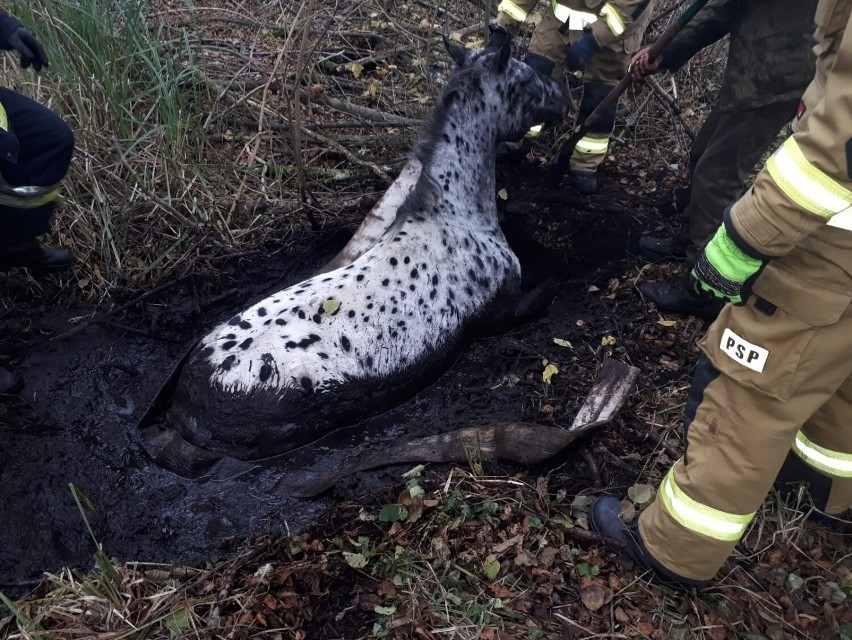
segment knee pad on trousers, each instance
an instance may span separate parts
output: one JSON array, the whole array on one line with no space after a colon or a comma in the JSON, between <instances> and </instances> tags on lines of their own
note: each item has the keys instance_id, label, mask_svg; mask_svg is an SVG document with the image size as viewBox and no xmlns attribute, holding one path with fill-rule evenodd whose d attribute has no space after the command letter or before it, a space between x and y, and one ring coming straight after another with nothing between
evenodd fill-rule
<instances>
[{"instance_id":1,"label":"knee pad on trousers","mask_svg":"<svg viewBox=\"0 0 852 640\"><path fill-rule=\"evenodd\" d=\"M548 79L551 78L555 66L554 62L538 54L528 52L523 61L537 72Z\"/></svg>"},{"instance_id":2,"label":"knee pad on trousers","mask_svg":"<svg viewBox=\"0 0 852 640\"><path fill-rule=\"evenodd\" d=\"M720 373L713 365L706 355L702 354L698 360L686 403L684 415L684 440L688 435L688 431L695 418L698 408L703 401L704 391L710 383L718 377Z\"/></svg>"},{"instance_id":3,"label":"knee pad on trousers","mask_svg":"<svg viewBox=\"0 0 852 640\"><path fill-rule=\"evenodd\" d=\"M592 112L604 99L612 90L615 86L609 84L597 82L585 82L583 88L583 96L579 109L578 122L585 121ZM602 133L607 134L611 133L615 125L617 106L618 101L614 101L600 117L594 122L590 123L588 130L591 133Z\"/></svg>"}]
</instances>

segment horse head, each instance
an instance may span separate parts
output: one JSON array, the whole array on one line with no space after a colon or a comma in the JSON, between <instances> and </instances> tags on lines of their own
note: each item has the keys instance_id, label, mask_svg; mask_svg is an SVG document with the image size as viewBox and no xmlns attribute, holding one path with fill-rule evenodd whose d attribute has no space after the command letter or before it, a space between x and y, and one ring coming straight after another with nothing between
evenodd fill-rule
<instances>
[{"instance_id":1,"label":"horse head","mask_svg":"<svg viewBox=\"0 0 852 640\"><path fill-rule=\"evenodd\" d=\"M567 105L562 88L555 81L536 72L528 65L512 57L510 41L498 49L470 50L459 44L444 39L445 47L456 64L457 69L444 94L444 100L452 100L456 93L463 92L474 105L475 112L481 109L495 126L496 141L520 139L533 125L542 123L557 124L565 117Z\"/></svg>"}]
</instances>

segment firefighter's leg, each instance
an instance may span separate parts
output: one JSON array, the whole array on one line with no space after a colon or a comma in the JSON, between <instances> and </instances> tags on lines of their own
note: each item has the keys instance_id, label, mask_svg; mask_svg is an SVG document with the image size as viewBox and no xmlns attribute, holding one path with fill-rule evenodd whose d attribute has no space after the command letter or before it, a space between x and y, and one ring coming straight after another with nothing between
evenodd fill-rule
<instances>
[{"instance_id":1,"label":"firefighter's leg","mask_svg":"<svg viewBox=\"0 0 852 640\"><path fill-rule=\"evenodd\" d=\"M617 106L617 100L598 118L589 124L587 133L578 142L571 157L569 178L573 186L583 193L595 193L598 187L596 174L607 153L611 136L615 125ZM584 73L584 82L583 95L579 109L578 122L583 122L614 88L626 72L629 64L629 56L625 53L623 43L619 42L603 48L593 56Z\"/></svg>"},{"instance_id":2,"label":"firefighter's leg","mask_svg":"<svg viewBox=\"0 0 852 640\"><path fill-rule=\"evenodd\" d=\"M535 29L524 61L538 73L561 82L564 74L564 58L567 51L569 41L568 36L560 31L562 24L553 14L552 10L548 9ZM543 127L542 123L537 123L532 126L523 139L517 142L500 143L497 150L497 162L519 162L529 153L536 139L541 134Z\"/></svg>"},{"instance_id":3,"label":"firefighter's leg","mask_svg":"<svg viewBox=\"0 0 852 640\"><path fill-rule=\"evenodd\" d=\"M807 484L816 509L830 515L847 514L852 507L852 428L849 424L849 418L852 414L852 377L850 377L824 405L804 425L796 439L779 475L779 488L788 483Z\"/></svg>"},{"instance_id":4,"label":"firefighter's leg","mask_svg":"<svg viewBox=\"0 0 852 640\"><path fill-rule=\"evenodd\" d=\"M715 232L721 223L724 209L732 204L741 194L747 179L762 155L773 147L783 127L793 119L798 101L790 100L754 109L719 113L717 108L707 119L715 124L708 139L701 142L703 148L695 164L692 176L690 201L685 212L689 222L690 249L687 256L693 258Z\"/></svg>"},{"instance_id":5,"label":"firefighter's leg","mask_svg":"<svg viewBox=\"0 0 852 640\"><path fill-rule=\"evenodd\" d=\"M19 266L60 270L70 265L70 256L64 250L45 250L38 245L36 238L50 230L50 222L55 205L56 189L68 170L74 144L73 136L67 125L47 108L21 95L7 89L0 88L0 101L6 113L10 127L19 142L19 154L15 162L0 157L0 176L7 187L0 187L0 268ZM36 187L37 196L19 195L22 187Z\"/></svg>"},{"instance_id":6,"label":"firefighter's leg","mask_svg":"<svg viewBox=\"0 0 852 640\"><path fill-rule=\"evenodd\" d=\"M537 4L537 0L502 0L497 6L497 16L495 20L496 26L503 29L513 35L517 32L520 27L526 20L529 14Z\"/></svg>"},{"instance_id":7,"label":"firefighter's leg","mask_svg":"<svg viewBox=\"0 0 852 640\"><path fill-rule=\"evenodd\" d=\"M688 429L685 457L676 462L661 484L656 501L639 518L639 533L646 552L673 574L692 580L710 580L734 548L767 494L801 428L836 394L852 374L848 353L852 347L852 313L848 296L822 291L816 293L804 289L795 291L806 311L775 308L754 296L745 307L726 306L702 342L703 355L690 394L687 416L695 415ZM839 419L834 428L849 431L848 416L825 415L825 421Z\"/></svg>"}]
</instances>

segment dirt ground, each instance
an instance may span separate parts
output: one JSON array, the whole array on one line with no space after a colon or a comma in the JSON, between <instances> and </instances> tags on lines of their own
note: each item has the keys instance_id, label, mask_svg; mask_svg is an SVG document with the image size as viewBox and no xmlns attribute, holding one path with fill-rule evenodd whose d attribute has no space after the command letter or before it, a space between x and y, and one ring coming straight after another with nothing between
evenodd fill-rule
<instances>
[{"instance_id":1,"label":"dirt ground","mask_svg":"<svg viewBox=\"0 0 852 640\"><path fill-rule=\"evenodd\" d=\"M649 208L612 185L587 203L564 187L536 201L536 166L526 164L530 177L515 184L516 170L507 171L500 187L515 183L504 206L504 228L523 264L526 288L545 283L552 288L553 302L541 318L501 335L475 340L439 381L404 404L299 451L256 465L239 465L205 481L189 481L151 464L136 426L165 377L188 347L211 326L257 299L304 277L345 241L346 231L304 237L301 252L272 252L267 256L234 260L216 273L185 279L117 316L62 337L90 318L94 310L75 302L66 280L31 282L21 272L0 276L0 294L14 302L1 321L0 361L16 371L26 383L19 397L3 397L3 445L0 449L0 507L8 520L0 532L0 586L5 589L38 580L42 571L53 571L67 565L87 567L93 547L68 485L72 483L86 495L96 510L91 517L98 541L117 558L192 563L214 556L225 538L299 531L339 499L395 481L395 472L364 473L321 499L307 502L288 498L278 476L303 466L326 465L331 469L396 440L501 420L524 420L554 424L571 421L606 351L640 365L653 355L641 339L657 316L648 315L626 276L636 262L629 254L630 241L652 218ZM563 371L548 388L540 380L545 358ZM602 347L601 338L612 335L616 340L614 347ZM557 346L553 337L570 341L574 349ZM690 360L689 347L674 360Z\"/></svg>"},{"instance_id":2,"label":"dirt ground","mask_svg":"<svg viewBox=\"0 0 852 640\"><path fill-rule=\"evenodd\" d=\"M353 229L336 229L287 242L298 249L234 259L217 271L180 280L103 322L77 329L98 311L78 302L66 281L31 282L21 272L0 276L0 295L15 303L1 319L0 363L15 370L26 383L19 395L3 397L0 457L0 592L19 597L65 566L91 570L96 541L117 563L132 562L141 577L127 579L135 598L151 575L175 576L176 567L207 567L182 587L180 605L195 615L204 608L206 624L225 624L237 638L279 627L295 638L440 637L430 632L454 593L465 594L464 576L445 568L437 584L449 590L432 609L388 580L433 572L443 554L450 567L479 566L478 549L502 549L501 561L514 572L487 587L485 602L502 602L500 611L458 606L445 614L477 621L472 628L447 637L520 638L583 638L620 628L626 634L607 637L700 638L832 638L852 623L842 587L850 578L841 537L809 532L786 546L775 528L750 533L750 550L726 568L722 587L699 599L683 600L640 582L606 545L583 527L582 501L604 492L624 496L641 482L656 483L682 449L680 419L704 323L694 318L662 317L642 300L635 287L639 281L674 278L677 266L643 263L632 250L640 234L671 230L675 220L667 194L678 182L673 174L647 176L642 169L606 163L602 193L585 199L568 189L542 187L538 162L498 170L503 227L523 265L525 287L550 286L553 302L536 318L501 335L477 337L436 382L405 402L299 450L252 465L221 465L214 476L190 481L159 467L148 456L137 425L165 378L189 346L210 327L258 298L304 277L340 249ZM641 368L640 380L617 418L537 468L489 462L459 482L450 465L430 465L421 480L428 495L444 495L427 524L382 524L373 514L399 499L406 464L355 474L315 500L288 497L288 484L299 481L301 469L336 470L403 439L505 420L568 426L603 360L610 355ZM361 555L383 559L370 574L351 562ZM404 554L426 547L427 570ZM547 363L560 369L548 385L541 378ZM788 594L794 577L806 585L799 598ZM191 631L169 617L164 632ZM69 483L84 495L79 509ZM651 192L640 191L644 180L659 186ZM450 545L436 552L435 539ZM554 534L566 544L552 547Z\"/></svg>"}]
</instances>

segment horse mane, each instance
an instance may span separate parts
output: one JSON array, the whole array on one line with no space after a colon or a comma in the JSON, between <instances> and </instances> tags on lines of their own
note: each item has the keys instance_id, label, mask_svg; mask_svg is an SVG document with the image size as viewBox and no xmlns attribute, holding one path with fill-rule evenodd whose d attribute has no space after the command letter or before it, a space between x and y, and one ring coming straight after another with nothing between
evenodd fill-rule
<instances>
[{"instance_id":1,"label":"horse mane","mask_svg":"<svg viewBox=\"0 0 852 640\"><path fill-rule=\"evenodd\" d=\"M406 214L416 211L428 211L436 201L441 187L425 170L433 160L438 141L451 108L457 101L466 101L470 99L470 92L461 89L459 85L465 82L477 92L482 93L481 85L477 82L470 82L470 77L474 75L475 66L454 70L440 97L438 104L427 122L422 129L413 151L413 155L420 163L422 170L415 187L400 206L399 212L391 228L401 224Z\"/></svg>"}]
</instances>

